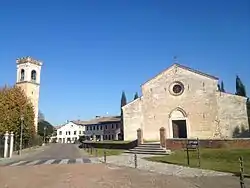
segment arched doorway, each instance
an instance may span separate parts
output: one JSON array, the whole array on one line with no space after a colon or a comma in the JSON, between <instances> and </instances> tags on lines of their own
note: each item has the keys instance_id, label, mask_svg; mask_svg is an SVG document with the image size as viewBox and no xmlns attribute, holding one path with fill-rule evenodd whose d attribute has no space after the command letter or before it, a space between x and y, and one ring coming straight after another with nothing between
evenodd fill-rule
<instances>
[{"instance_id":1,"label":"arched doorway","mask_svg":"<svg viewBox=\"0 0 250 188\"><path fill-rule=\"evenodd\" d=\"M171 111L171 112L169 116L170 133L170 137L173 138L188 138L189 128L188 124L187 113L181 108L178 107Z\"/></svg>"}]
</instances>

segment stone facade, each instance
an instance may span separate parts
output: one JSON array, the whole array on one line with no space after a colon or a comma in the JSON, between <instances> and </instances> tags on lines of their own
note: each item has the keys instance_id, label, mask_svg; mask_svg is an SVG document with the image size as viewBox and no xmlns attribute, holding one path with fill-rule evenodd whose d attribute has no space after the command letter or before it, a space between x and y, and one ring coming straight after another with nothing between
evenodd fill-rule
<instances>
[{"instance_id":1,"label":"stone facade","mask_svg":"<svg viewBox=\"0 0 250 188\"><path fill-rule=\"evenodd\" d=\"M218 78L203 73L178 64L175 64L170 67L152 79L148 81L141 86L143 96L123 107L124 123L124 140L131 140L136 139L136 131L139 127L143 130L144 140L159 140L160 136L159 131L162 126L166 129L166 138L179 138L181 134L181 138L195 138L197 137L206 139L211 138L225 138L232 137L232 133L236 126L242 126L248 129L248 123L246 107L246 98L218 91Z\"/></svg>"},{"instance_id":2,"label":"stone facade","mask_svg":"<svg viewBox=\"0 0 250 188\"><path fill-rule=\"evenodd\" d=\"M42 62L35 60L30 57L25 57L23 58L17 59L16 64L17 62L17 74L16 85L22 88L26 94L27 96L31 101L33 105L34 109L35 116L34 123L35 129L37 132L38 120L39 104L40 84L40 77Z\"/></svg>"}]
</instances>

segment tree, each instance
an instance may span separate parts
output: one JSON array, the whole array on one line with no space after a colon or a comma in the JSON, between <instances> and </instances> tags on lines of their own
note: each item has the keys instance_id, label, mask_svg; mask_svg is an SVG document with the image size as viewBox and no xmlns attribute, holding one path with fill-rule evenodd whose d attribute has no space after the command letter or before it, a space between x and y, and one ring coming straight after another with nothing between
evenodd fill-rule
<instances>
[{"instance_id":1,"label":"tree","mask_svg":"<svg viewBox=\"0 0 250 188\"><path fill-rule=\"evenodd\" d=\"M246 90L244 85L241 80L238 76L237 74L236 79L236 93L234 94L245 97L248 96L246 94Z\"/></svg>"},{"instance_id":2,"label":"tree","mask_svg":"<svg viewBox=\"0 0 250 188\"><path fill-rule=\"evenodd\" d=\"M5 87L0 89L0 134L4 134L7 131L11 132L12 130L15 135L15 142L19 142L20 138L21 128L21 124L23 128L23 142L26 143L30 143L31 139L32 141L35 136L35 135L34 116L35 118L33 106L31 102L27 97L23 90L19 87L18 86L10 87L5 86ZM23 120L21 123L21 116L23 116Z\"/></svg>"},{"instance_id":3,"label":"tree","mask_svg":"<svg viewBox=\"0 0 250 188\"><path fill-rule=\"evenodd\" d=\"M221 92L225 92L224 85L223 81L221 81L220 90Z\"/></svg>"},{"instance_id":4,"label":"tree","mask_svg":"<svg viewBox=\"0 0 250 188\"><path fill-rule=\"evenodd\" d=\"M38 123L38 127L37 134L42 137L44 136L44 132L46 137L47 137L52 135L54 131L54 127L47 121L43 120Z\"/></svg>"},{"instance_id":5,"label":"tree","mask_svg":"<svg viewBox=\"0 0 250 188\"><path fill-rule=\"evenodd\" d=\"M38 115L38 122L46 120L45 119L45 117L43 113L39 110Z\"/></svg>"},{"instance_id":6,"label":"tree","mask_svg":"<svg viewBox=\"0 0 250 188\"><path fill-rule=\"evenodd\" d=\"M123 140L124 139L123 130L123 112L122 107L126 105L127 103L127 101L126 96L124 91L122 92L121 103L121 139Z\"/></svg>"},{"instance_id":7,"label":"tree","mask_svg":"<svg viewBox=\"0 0 250 188\"><path fill-rule=\"evenodd\" d=\"M134 96L134 100L137 100L135 99L139 98L137 91Z\"/></svg>"},{"instance_id":8,"label":"tree","mask_svg":"<svg viewBox=\"0 0 250 188\"><path fill-rule=\"evenodd\" d=\"M121 103L121 107L125 106L127 103L127 101L126 96L124 91L122 92Z\"/></svg>"}]
</instances>

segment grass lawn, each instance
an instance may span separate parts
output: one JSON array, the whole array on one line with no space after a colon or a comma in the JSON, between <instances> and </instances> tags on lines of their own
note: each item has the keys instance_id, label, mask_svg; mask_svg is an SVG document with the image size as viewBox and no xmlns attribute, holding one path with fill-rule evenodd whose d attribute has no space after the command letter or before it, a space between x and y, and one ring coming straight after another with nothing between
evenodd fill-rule
<instances>
[{"instance_id":1,"label":"grass lawn","mask_svg":"<svg viewBox=\"0 0 250 188\"><path fill-rule=\"evenodd\" d=\"M96 149L93 149L92 151L92 155L91 154L89 150L89 154L92 156L93 156L95 157L96 155L96 153L98 158L99 157L103 157L104 155L104 151L106 151L106 156L119 155L123 153L125 151L121 149L106 149L98 148ZM97 149L97 153L96 152L96 151Z\"/></svg>"},{"instance_id":2,"label":"grass lawn","mask_svg":"<svg viewBox=\"0 0 250 188\"><path fill-rule=\"evenodd\" d=\"M244 160L244 166L245 174L250 175L250 150L248 149L202 149L200 150L201 162L201 168L205 169L209 169L218 171L229 172L233 173L237 175L239 174L240 168L239 157L242 156ZM182 150L178 150L180 151L176 151L172 154L167 156L159 156L146 158L147 160L165 163L177 164L180 165L187 166L187 155L186 151ZM189 151L190 161L190 167L198 167L198 165L197 152L193 151L191 151L190 153Z\"/></svg>"}]
</instances>

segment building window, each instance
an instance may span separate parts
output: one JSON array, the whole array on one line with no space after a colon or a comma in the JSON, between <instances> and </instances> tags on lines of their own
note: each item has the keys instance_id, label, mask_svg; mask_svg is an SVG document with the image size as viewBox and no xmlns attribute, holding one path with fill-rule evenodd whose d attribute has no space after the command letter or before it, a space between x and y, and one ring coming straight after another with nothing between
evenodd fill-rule
<instances>
[{"instance_id":1,"label":"building window","mask_svg":"<svg viewBox=\"0 0 250 188\"><path fill-rule=\"evenodd\" d=\"M72 132L68 131L68 135L72 134L70 133Z\"/></svg>"},{"instance_id":2,"label":"building window","mask_svg":"<svg viewBox=\"0 0 250 188\"><path fill-rule=\"evenodd\" d=\"M112 123L111 127L112 125L112 129L114 129L114 125Z\"/></svg>"},{"instance_id":3,"label":"building window","mask_svg":"<svg viewBox=\"0 0 250 188\"><path fill-rule=\"evenodd\" d=\"M68 131L66 131L66 136L68 133Z\"/></svg>"},{"instance_id":4,"label":"building window","mask_svg":"<svg viewBox=\"0 0 250 188\"><path fill-rule=\"evenodd\" d=\"M81 134L81 131L79 131L79 134Z\"/></svg>"},{"instance_id":5,"label":"building window","mask_svg":"<svg viewBox=\"0 0 250 188\"><path fill-rule=\"evenodd\" d=\"M99 125L97 125L97 130L99 130Z\"/></svg>"},{"instance_id":6,"label":"building window","mask_svg":"<svg viewBox=\"0 0 250 188\"><path fill-rule=\"evenodd\" d=\"M31 79L32 81L36 81L36 78L37 74L35 70L32 70L31 75Z\"/></svg>"},{"instance_id":7,"label":"building window","mask_svg":"<svg viewBox=\"0 0 250 188\"><path fill-rule=\"evenodd\" d=\"M90 130L92 130L92 126L90 126Z\"/></svg>"},{"instance_id":8,"label":"building window","mask_svg":"<svg viewBox=\"0 0 250 188\"><path fill-rule=\"evenodd\" d=\"M62 135L62 131L59 131L59 135Z\"/></svg>"},{"instance_id":9,"label":"building window","mask_svg":"<svg viewBox=\"0 0 250 188\"><path fill-rule=\"evenodd\" d=\"M119 127L118 123L117 125L116 123L116 129L120 128Z\"/></svg>"},{"instance_id":10,"label":"building window","mask_svg":"<svg viewBox=\"0 0 250 188\"><path fill-rule=\"evenodd\" d=\"M25 75L25 70L23 69L21 69L21 76L20 81L24 81Z\"/></svg>"},{"instance_id":11,"label":"building window","mask_svg":"<svg viewBox=\"0 0 250 188\"><path fill-rule=\"evenodd\" d=\"M93 126L93 130L95 130L95 126Z\"/></svg>"},{"instance_id":12,"label":"building window","mask_svg":"<svg viewBox=\"0 0 250 188\"><path fill-rule=\"evenodd\" d=\"M74 131L74 135L76 135L77 131Z\"/></svg>"},{"instance_id":13,"label":"building window","mask_svg":"<svg viewBox=\"0 0 250 188\"><path fill-rule=\"evenodd\" d=\"M184 90L184 85L180 82L175 82L171 84L169 90L172 95L177 96L182 94Z\"/></svg>"},{"instance_id":14,"label":"building window","mask_svg":"<svg viewBox=\"0 0 250 188\"><path fill-rule=\"evenodd\" d=\"M100 130L104 129L103 128L101 124L100 126Z\"/></svg>"},{"instance_id":15,"label":"building window","mask_svg":"<svg viewBox=\"0 0 250 188\"><path fill-rule=\"evenodd\" d=\"M105 125L105 129L107 129L107 125Z\"/></svg>"}]
</instances>

